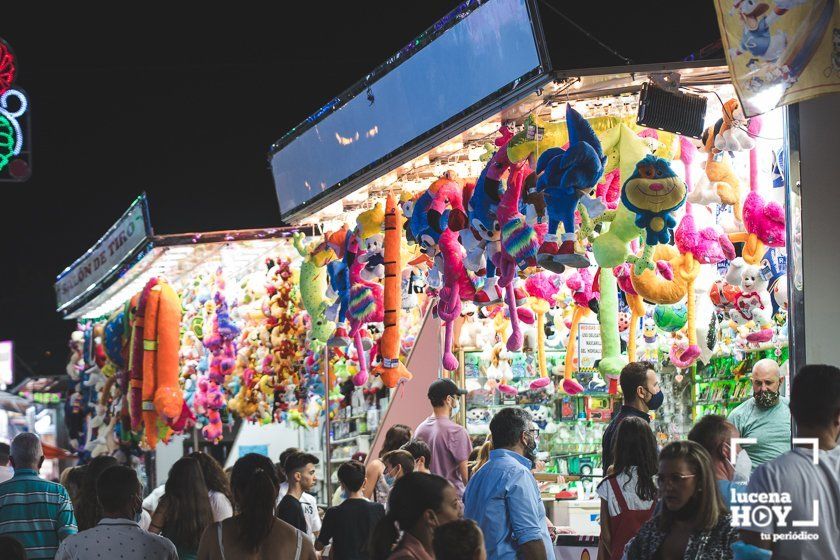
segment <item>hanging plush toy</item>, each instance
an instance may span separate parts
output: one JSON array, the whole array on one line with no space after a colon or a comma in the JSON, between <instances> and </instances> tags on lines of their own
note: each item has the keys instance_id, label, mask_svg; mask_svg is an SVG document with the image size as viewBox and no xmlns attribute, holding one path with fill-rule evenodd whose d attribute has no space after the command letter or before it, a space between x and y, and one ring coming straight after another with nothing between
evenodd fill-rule
<instances>
[{"instance_id":1,"label":"hanging plush toy","mask_svg":"<svg viewBox=\"0 0 840 560\"><path fill-rule=\"evenodd\" d=\"M529 276L525 283L525 288L533 299L531 307L536 314L537 345L538 369L541 378L548 378L545 351L545 315L549 310L559 289L559 277L548 272L542 272L537 274Z\"/></svg>"},{"instance_id":2,"label":"hanging plush toy","mask_svg":"<svg viewBox=\"0 0 840 560\"><path fill-rule=\"evenodd\" d=\"M445 335L442 364L444 369L454 371L458 366L458 361L453 352L454 321L460 316L462 299L472 300L475 295L475 290L464 266L462 248L458 240L458 232L467 227L467 218L463 203L461 185L447 178L438 179L429 189L434 193L429 210L429 222L432 230L438 234L438 247L443 260L443 286L439 292L438 314L445 326ZM445 226L441 225L445 214L449 217Z\"/></svg>"},{"instance_id":3,"label":"hanging plush toy","mask_svg":"<svg viewBox=\"0 0 840 560\"><path fill-rule=\"evenodd\" d=\"M590 311L599 312L598 298L601 297L594 284L594 277L589 269L582 269L566 279L566 285L572 292L576 306L573 314L566 347L566 357L564 371L563 389L568 394L576 394L582 391L583 387L573 376L575 365L575 355L577 351L576 340L579 333L579 325L581 321Z\"/></svg>"},{"instance_id":4,"label":"hanging plush toy","mask_svg":"<svg viewBox=\"0 0 840 560\"><path fill-rule=\"evenodd\" d=\"M353 383L357 386L363 386L368 381L368 370L365 347L362 341L361 329L364 324L370 322L382 322L384 318L384 312L382 286L375 282L369 282L363 279L361 273L365 264L355 258L350 267L350 274L351 286L348 314L351 328L350 335L353 339L358 356L359 366L359 373L353 377ZM355 235L351 234L346 253L354 255L358 253L358 241Z\"/></svg>"},{"instance_id":5,"label":"hanging plush toy","mask_svg":"<svg viewBox=\"0 0 840 560\"><path fill-rule=\"evenodd\" d=\"M499 268L500 272L499 285L504 291L511 324L511 334L507 341L507 349L512 352L521 349L524 339L519 320L530 324L534 322L533 313L526 308L518 308L515 284L517 267L521 263L532 262L538 248L535 230L525 222L524 217L519 211L519 204L524 180L530 172L526 163L522 163L512 170L507 188L502 196L498 209L498 219L502 226L502 250L499 255Z\"/></svg>"},{"instance_id":6,"label":"hanging plush toy","mask_svg":"<svg viewBox=\"0 0 840 560\"><path fill-rule=\"evenodd\" d=\"M346 320L346 315L350 302L350 288L351 288L349 264L351 257L346 250L350 235L346 225L339 230L327 236L327 246L336 255L336 259L327 264L327 273L329 277L329 289L326 296L337 300L328 308L327 319L342 325Z\"/></svg>"},{"instance_id":7,"label":"hanging plush toy","mask_svg":"<svg viewBox=\"0 0 840 560\"><path fill-rule=\"evenodd\" d=\"M361 213L357 218L357 232L365 251L358 256L365 266L361 273L363 278L368 281L374 281L384 276L383 244L384 238L382 231L385 216L383 207L381 203L377 203L373 208Z\"/></svg>"},{"instance_id":8,"label":"hanging plush toy","mask_svg":"<svg viewBox=\"0 0 840 560\"><path fill-rule=\"evenodd\" d=\"M539 264L545 268L560 273L567 265L583 269L591 264L586 256L575 252L575 211L579 203L586 207L591 218L597 217L606 209L599 201L589 196L597 184L603 172L606 159L597 136L587 121L567 103L566 118L569 134L569 149L553 148L544 151L537 163L536 171L539 176L536 186L537 191L543 193L549 219L548 232L539 250ZM563 224L562 243L558 244L557 231Z\"/></svg>"},{"instance_id":9,"label":"hanging plush toy","mask_svg":"<svg viewBox=\"0 0 840 560\"><path fill-rule=\"evenodd\" d=\"M400 285L400 272L402 268L401 247L402 213L393 195L387 195L384 225L385 229L384 240L384 331L379 341L382 363L375 368L373 373L381 378L385 387L394 388L403 379L410 380L413 376L400 361L400 340L399 323L401 308Z\"/></svg>"},{"instance_id":10,"label":"hanging plush toy","mask_svg":"<svg viewBox=\"0 0 840 560\"><path fill-rule=\"evenodd\" d=\"M146 443L151 449L155 448L158 438L158 417L169 423L179 417L184 405L182 395L178 383L178 362L181 309L180 302L176 292L165 282L158 282L149 292L144 314L143 357L142 411Z\"/></svg>"},{"instance_id":11,"label":"hanging plush toy","mask_svg":"<svg viewBox=\"0 0 840 560\"><path fill-rule=\"evenodd\" d=\"M759 192L758 177L758 152L759 146L755 145L750 152L749 166L750 174L750 192L747 196L743 206L743 221L747 236L743 254L745 260L750 264L758 264L765 251L763 246L776 247L784 247L786 238L785 217L784 208L776 202L766 201ZM748 131L751 135L756 136L761 132L762 118L757 116L750 119ZM741 241L740 236L732 236Z\"/></svg>"},{"instance_id":12,"label":"hanging plush toy","mask_svg":"<svg viewBox=\"0 0 840 560\"><path fill-rule=\"evenodd\" d=\"M498 148L479 177L471 194L467 207L470 230L473 236L479 238L478 247L483 252L485 267L484 284L481 290L476 293L475 301L476 305L486 305L498 302L501 298L501 292L496 288L498 255L501 249L501 226L496 214L502 193L501 179L511 166L507 156L507 144L513 135L505 125L499 129L500 137L494 142Z\"/></svg>"},{"instance_id":13,"label":"hanging plush toy","mask_svg":"<svg viewBox=\"0 0 840 560\"><path fill-rule=\"evenodd\" d=\"M326 313L330 303L325 297L327 290L327 273L325 269L325 264L335 256L334 251L325 247L307 248L303 246L304 233L296 232L293 236L294 246L303 259L300 271L299 293L301 302L311 319L311 329L309 333L310 340L316 340L322 343L326 343L335 330L335 324L326 319Z\"/></svg>"},{"instance_id":14,"label":"hanging plush toy","mask_svg":"<svg viewBox=\"0 0 840 560\"><path fill-rule=\"evenodd\" d=\"M645 231L645 241L648 246L671 243L676 222L673 213L684 204L686 196L686 185L674 172L666 160L652 156L648 156L637 164L635 173L624 183L621 193L621 201L629 209L636 214L635 225Z\"/></svg>"}]
</instances>

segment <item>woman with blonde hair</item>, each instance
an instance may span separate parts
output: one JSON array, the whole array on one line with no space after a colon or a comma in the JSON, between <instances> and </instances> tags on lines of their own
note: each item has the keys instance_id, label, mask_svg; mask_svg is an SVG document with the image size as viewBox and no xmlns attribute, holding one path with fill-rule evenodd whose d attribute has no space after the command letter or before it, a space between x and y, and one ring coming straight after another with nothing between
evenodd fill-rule
<instances>
[{"instance_id":1,"label":"woman with blonde hair","mask_svg":"<svg viewBox=\"0 0 840 560\"><path fill-rule=\"evenodd\" d=\"M726 560L734 558L730 546L738 540L738 531L731 526L731 517L718 490L710 456L702 446L690 441L678 441L668 445L660 452L657 478L660 498L663 504L662 511L644 524L635 538L628 543L625 553L627 560L670 560L674 559L697 560L711 559Z\"/></svg>"}]
</instances>

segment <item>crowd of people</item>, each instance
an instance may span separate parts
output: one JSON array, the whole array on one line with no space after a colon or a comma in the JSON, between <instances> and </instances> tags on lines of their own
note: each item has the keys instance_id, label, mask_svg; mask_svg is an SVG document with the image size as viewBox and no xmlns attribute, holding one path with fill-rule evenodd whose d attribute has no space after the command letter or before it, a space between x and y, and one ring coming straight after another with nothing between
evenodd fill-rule
<instances>
[{"instance_id":1,"label":"crowd of people","mask_svg":"<svg viewBox=\"0 0 840 560\"><path fill-rule=\"evenodd\" d=\"M433 413L415 429L397 424L387 431L380 454L367 464L353 459L339 466L335 505L322 513L310 492L317 482L318 457L295 448L284 450L276 464L259 454L241 456L228 475L213 457L197 451L173 464L165 484L152 490L146 498L136 472L105 455L64 471L58 484L42 479L38 473L45 456L37 435L20 433L9 446L0 445L0 557L7 559L172 559L223 560L250 559L415 560L554 559L554 528L547 518L536 476L539 431L526 409L501 408L491 420L485 443L474 447L465 429L451 419L458 411L463 390L446 378L433 382L427 392ZM648 416L664 402L653 364L638 361L623 368L620 380L624 402L603 435L604 477L597 490L601 505L598 560L641 560L759 558L840 558L840 370L832 366L808 365L798 372L788 400L780 397L781 375L774 361L761 360L752 371L753 397L726 416L709 415L698 420L685 441L674 441L659 449ZM784 518L755 526L755 520L737 509L750 494L789 495L789 519L820 519L810 530L817 536L807 541L775 537L791 530ZM790 431L778 428L789 410L804 446L790 447Z\"/></svg>"}]
</instances>

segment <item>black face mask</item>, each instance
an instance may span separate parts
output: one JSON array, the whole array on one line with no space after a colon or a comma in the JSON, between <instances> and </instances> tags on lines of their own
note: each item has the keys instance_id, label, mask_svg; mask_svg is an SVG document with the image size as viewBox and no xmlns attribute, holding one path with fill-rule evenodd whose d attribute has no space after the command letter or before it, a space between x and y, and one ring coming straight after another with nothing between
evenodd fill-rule
<instances>
[{"instance_id":1,"label":"black face mask","mask_svg":"<svg viewBox=\"0 0 840 560\"><path fill-rule=\"evenodd\" d=\"M535 439L531 436L530 442L526 445L524 457L532 462L532 467L536 465L536 450L537 444Z\"/></svg>"}]
</instances>

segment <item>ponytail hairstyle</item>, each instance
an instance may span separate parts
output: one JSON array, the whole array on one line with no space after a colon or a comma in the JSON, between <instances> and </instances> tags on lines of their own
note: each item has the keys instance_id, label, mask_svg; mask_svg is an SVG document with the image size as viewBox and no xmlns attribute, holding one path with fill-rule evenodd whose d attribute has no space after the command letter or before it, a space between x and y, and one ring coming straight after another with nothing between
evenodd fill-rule
<instances>
[{"instance_id":1,"label":"ponytail hairstyle","mask_svg":"<svg viewBox=\"0 0 840 560\"><path fill-rule=\"evenodd\" d=\"M444 491L449 485L446 479L435 475L417 472L412 472L400 478L394 485L388 499L388 512L378 523L374 529L369 546L371 560L386 560L397 543L400 531L409 531L420 521L427 510L440 511L443 505Z\"/></svg>"},{"instance_id":2,"label":"ponytail hairstyle","mask_svg":"<svg viewBox=\"0 0 840 560\"><path fill-rule=\"evenodd\" d=\"M240 458L234 465L231 477L231 484L239 518L239 544L251 552L257 552L270 533L274 522L274 510L280 482L274 464L265 456L253 453L249 453Z\"/></svg>"}]
</instances>

